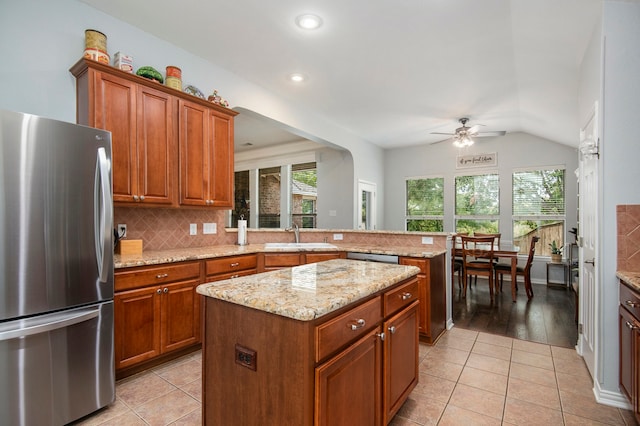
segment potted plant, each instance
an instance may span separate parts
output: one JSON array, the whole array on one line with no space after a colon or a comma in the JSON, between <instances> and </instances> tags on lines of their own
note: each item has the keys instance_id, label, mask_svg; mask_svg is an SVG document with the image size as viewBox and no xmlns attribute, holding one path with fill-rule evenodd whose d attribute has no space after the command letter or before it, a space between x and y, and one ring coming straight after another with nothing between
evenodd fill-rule
<instances>
[{"instance_id":1,"label":"potted plant","mask_svg":"<svg viewBox=\"0 0 640 426\"><path fill-rule=\"evenodd\" d=\"M555 263L561 263L562 261L562 252L563 246L558 246L556 240L553 240L549 245L551 249L551 261Z\"/></svg>"}]
</instances>

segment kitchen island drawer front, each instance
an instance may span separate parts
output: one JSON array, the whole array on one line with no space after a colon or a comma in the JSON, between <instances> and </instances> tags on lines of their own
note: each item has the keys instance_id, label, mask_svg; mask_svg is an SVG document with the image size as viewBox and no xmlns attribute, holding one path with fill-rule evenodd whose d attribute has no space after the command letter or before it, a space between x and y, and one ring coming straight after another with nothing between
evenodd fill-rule
<instances>
[{"instance_id":1,"label":"kitchen island drawer front","mask_svg":"<svg viewBox=\"0 0 640 426\"><path fill-rule=\"evenodd\" d=\"M408 282L388 292L383 295L384 303L384 315L385 317L392 314L402 308L419 299L418 281L415 277Z\"/></svg>"},{"instance_id":2,"label":"kitchen island drawer front","mask_svg":"<svg viewBox=\"0 0 640 426\"><path fill-rule=\"evenodd\" d=\"M115 278L115 291L122 291L152 285L199 278L200 274L200 261L195 261L152 267L144 267L128 268L116 271Z\"/></svg>"},{"instance_id":3,"label":"kitchen island drawer front","mask_svg":"<svg viewBox=\"0 0 640 426\"><path fill-rule=\"evenodd\" d=\"M640 294L634 291L630 288L622 280L622 285L619 286L620 290L620 305L629 311L636 319L640 320Z\"/></svg>"},{"instance_id":4,"label":"kitchen island drawer front","mask_svg":"<svg viewBox=\"0 0 640 426\"><path fill-rule=\"evenodd\" d=\"M421 273L423 274L427 273L426 267L427 268L425 259L419 258L418 258L401 257L399 260L399 264L409 266L415 266L419 268L420 268Z\"/></svg>"},{"instance_id":5,"label":"kitchen island drawer front","mask_svg":"<svg viewBox=\"0 0 640 426\"><path fill-rule=\"evenodd\" d=\"M250 269L256 269L257 265L257 258L255 254L249 254L251 255L246 255L227 257L208 260L206 262L206 275L223 274Z\"/></svg>"},{"instance_id":6,"label":"kitchen island drawer front","mask_svg":"<svg viewBox=\"0 0 640 426\"><path fill-rule=\"evenodd\" d=\"M368 331L379 323L382 318L381 306L382 304L380 296L377 297L354 308L337 317L326 322L317 327L315 331L316 339L316 362L319 362L339 349L361 337Z\"/></svg>"}]
</instances>

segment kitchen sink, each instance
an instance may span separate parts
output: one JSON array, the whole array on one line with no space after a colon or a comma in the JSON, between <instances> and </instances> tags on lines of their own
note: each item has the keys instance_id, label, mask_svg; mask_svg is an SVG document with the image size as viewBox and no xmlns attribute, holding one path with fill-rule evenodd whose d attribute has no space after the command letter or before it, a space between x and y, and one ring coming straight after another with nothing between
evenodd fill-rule
<instances>
[{"instance_id":1,"label":"kitchen sink","mask_svg":"<svg viewBox=\"0 0 640 426\"><path fill-rule=\"evenodd\" d=\"M337 246L329 243L315 242L308 243L265 243L265 248L267 249L271 248L290 249L337 249Z\"/></svg>"}]
</instances>

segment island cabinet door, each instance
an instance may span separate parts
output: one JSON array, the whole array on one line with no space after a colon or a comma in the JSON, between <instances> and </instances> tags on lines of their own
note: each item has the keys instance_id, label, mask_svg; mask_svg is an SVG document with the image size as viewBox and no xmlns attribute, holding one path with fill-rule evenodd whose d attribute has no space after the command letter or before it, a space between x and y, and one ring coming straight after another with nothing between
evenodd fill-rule
<instances>
[{"instance_id":1,"label":"island cabinet door","mask_svg":"<svg viewBox=\"0 0 640 426\"><path fill-rule=\"evenodd\" d=\"M400 408L410 393L418 383L419 370L418 355L419 348L418 335L418 301L414 301L412 304L384 322L383 327L386 337L384 343L384 371L383 375L384 387L384 411L385 415L384 424L388 424Z\"/></svg>"},{"instance_id":2,"label":"island cabinet door","mask_svg":"<svg viewBox=\"0 0 640 426\"><path fill-rule=\"evenodd\" d=\"M354 426L378 426L382 424L382 397L381 393L382 385L382 340L378 335L381 331L379 326L367 334L357 342L316 368L315 393L315 426L324 426L347 425Z\"/></svg>"}]
</instances>

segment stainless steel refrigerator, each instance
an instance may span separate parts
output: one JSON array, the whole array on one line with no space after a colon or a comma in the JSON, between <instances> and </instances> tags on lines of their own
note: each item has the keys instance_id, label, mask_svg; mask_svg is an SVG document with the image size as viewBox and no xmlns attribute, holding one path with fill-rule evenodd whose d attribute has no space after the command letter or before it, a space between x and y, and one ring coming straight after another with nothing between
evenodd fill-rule
<instances>
[{"instance_id":1,"label":"stainless steel refrigerator","mask_svg":"<svg viewBox=\"0 0 640 426\"><path fill-rule=\"evenodd\" d=\"M113 334L113 218L111 172L111 134L105 131L30 115L0 110L0 425L62 425L78 419L114 401L115 393Z\"/></svg>"}]
</instances>

